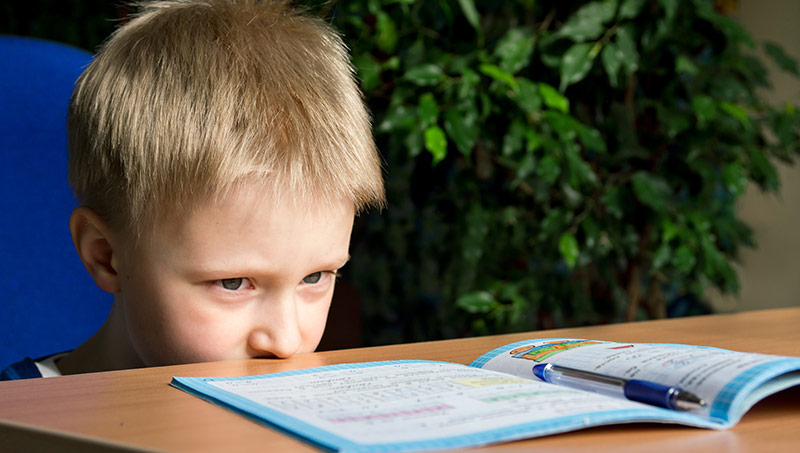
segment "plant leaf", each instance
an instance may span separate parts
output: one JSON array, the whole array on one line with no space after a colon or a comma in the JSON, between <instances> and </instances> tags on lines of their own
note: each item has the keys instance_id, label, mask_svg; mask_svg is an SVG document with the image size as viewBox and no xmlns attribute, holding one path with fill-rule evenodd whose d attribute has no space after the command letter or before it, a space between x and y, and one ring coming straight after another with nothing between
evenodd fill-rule
<instances>
[{"instance_id":1,"label":"plant leaf","mask_svg":"<svg viewBox=\"0 0 800 453\"><path fill-rule=\"evenodd\" d=\"M556 111L547 111L543 117L546 121L553 129L561 140L566 143L574 142L578 135L577 129L580 125L574 118Z\"/></svg>"},{"instance_id":2,"label":"plant leaf","mask_svg":"<svg viewBox=\"0 0 800 453\"><path fill-rule=\"evenodd\" d=\"M661 212L665 211L672 196L672 190L668 183L658 176L645 172L641 171L636 173L632 177L632 184L634 193L641 202L657 212Z\"/></svg>"},{"instance_id":3,"label":"plant leaf","mask_svg":"<svg viewBox=\"0 0 800 453\"><path fill-rule=\"evenodd\" d=\"M539 83L538 85L540 94L541 94L544 102L547 107L554 109L563 113L568 113L569 109L569 100L554 88L546 83Z\"/></svg>"},{"instance_id":4,"label":"plant leaf","mask_svg":"<svg viewBox=\"0 0 800 453\"><path fill-rule=\"evenodd\" d=\"M519 120L513 120L506 134L503 139L502 148L502 155L507 157L523 150L523 143L525 136L526 128Z\"/></svg>"},{"instance_id":5,"label":"plant leaf","mask_svg":"<svg viewBox=\"0 0 800 453\"><path fill-rule=\"evenodd\" d=\"M479 71L493 79L504 83L515 89L517 88L517 83L513 75L505 71L499 67L495 65L489 64L481 64L479 67Z\"/></svg>"},{"instance_id":6,"label":"plant leaf","mask_svg":"<svg viewBox=\"0 0 800 453\"><path fill-rule=\"evenodd\" d=\"M678 229L676 225L672 222L666 219L661 223L662 233L662 242L666 243L678 236Z\"/></svg>"},{"instance_id":7,"label":"plant leaf","mask_svg":"<svg viewBox=\"0 0 800 453\"><path fill-rule=\"evenodd\" d=\"M748 168L751 178L763 188L770 191L776 192L779 187L779 181L776 168L769 160L761 149L753 148L748 148L749 166Z\"/></svg>"},{"instance_id":8,"label":"plant leaf","mask_svg":"<svg viewBox=\"0 0 800 453\"><path fill-rule=\"evenodd\" d=\"M665 16L667 21L672 21L676 14L679 0L658 0L661 6L665 12Z\"/></svg>"},{"instance_id":9,"label":"plant leaf","mask_svg":"<svg viewBox=\"0 0 800 453\"><path fill-rule=\"evenodd\" d=\"M603 194L601 198L607 212L614 218L620 219L624 216L626 204L623 200L621 186L612 186L607 192Z\"/></svg>"},{"instance_id":10,"label":"plant leaf","mask_svg":"<svg viewBox=\"0 0 800 453\"><path fill-rule=\"evenodd\" d=\"M477 117L477 112L452 109L444 112L444 126L450 139L454 142L456 146L462 154L466 156L470 155L479 136L480 128L476 127Z\"/></svg>"},{"instance_id":11,"label":"plant leaf","mask_svg":"<svg viewBox=\"0 0 800 453\"><path fill-rule=\"evenodd\" d=\"M539 161L539 165L536 169L537 175L543 180L552 184L559 176L561 172L561 168L557 160L551 155L546 155Z\"/></svg>"},{"instance_id":12,"label":"plant leaf","mask_svg":"<svg viewBox=\"0 0 800 453\"><path fill-rule=\"evenodd\" d=\"M512 184L516 185L523 180L532 174L535 168L536 164L536 160L534 156L530 153L525 153L516 168L516 175L514 180Z\"/></svg>"},{"instance_id":13,"label":"plant leaf","mask_svg":"<svg viewBox=\"0 0 800 453\"><path fill-rule=\"evenodd\" d=\"M639 55L635 41L634 41L632 29L630 26L622 26L618 31L616 37L616 41L618 48L621 53L621 60L624 68L629 76L638 70Z\"/></svg>"},{"instance_id":14,"label":"plant leaf","mask_svg":"<svg viewBox=\"0 0 800 453\"><path fill-rule=\"evenodd\" d=\"M560 68L561 77L559 89L562 92L570 85L582 80L588 73L592 67L593 59L591 52L594 45L589 43L578 43L572 45L565 53L561 61Z\"/></svg>"},{"instance_id":15,"label":"plant leaf","mask_svg":"<svg viewBox=\"0 0 800 453\"><path fill-rule=\"evenodd\" d=\"M482 30L480 22L480 17L475 5L474 0L458 0L459 5L465 17L470 24L479 34L482 33Z\"/></svg>"},{"instance_id":16,"label":"plant leaf","mask_svg":"<svg viewBox=\"0 0 800 453\"><path fill-rule=\"evenodd\" d=\"M785 52L781 46L773 42L764 42L763 47L765 52L779 68L797 77L800 77L800 72L798 69L798 65L797 61L787 54Z\"/></svg>"},{"instance_id":17,"label":"plant leaf","mask_svg":"<svg viewBox=\"0 0 800 453\"><path fill-rule=\"evenodd\" d=\"M696 65L687 57L683 55L678 55L675 60L675 71L679 74L683 73L691 75L695 75L698 73L698 69Z\"/></svg>"},{"instance_id":18,"label":"plant leaf","mask_svg":"<svg viewBox=\"0 0 800 453\"><path fill-rule=\"evenodd\" d=\"M433 125L424 130L424 141L426 150L428 150L433 157L433 165L435 165L442 161L446 156L447 152L447 139L443 130L439 126Z\"/></svg>"},{"instance_id":19,"label":"plant leaf","mask_svg":"<svg viewBox=\"0 0 800 453\"><path fill-rule=\"evenodd\" d=\"M358 76L361 81L361 86L364 92L372 91L380 85L380 81L381 65L370 53L363 53L353 59L353 63L357 69Z\"/></svg>"},{"instance_id":20,"label":"plant leaf","mask_svg":"<svg viewBox=\"0 0 800 453\"><path fill-rule=\"evenodd\" d=\"M402 105L389 109L386 116L377 127L377 131L385 133L397 130L407 130L417 126L417 120L416 111L412 108Z\"/></svg>"},{"instance_id":21,"label":"plant leaf","mask_svg":"<svg viewBox=\"0 0 800 453\"><path fill-rule=\"evenodd\" d=\"M472 314L487 313L493 309L497 303L493 295L487 291L474 291L460 296L456 301L456 305L467 312Z\"/></svg>"},{"instance_id":22,"label":"plant leaf","mask_svg":"<svg viewBox=\"0 0 800 453\"><path fill-rule=\"evenodd\" d=\"M405 138L403 140L403 144L407 150L410 157L413 158L419 155L422 151L423 147L424 135L422 129L415 128L406 134Z\"/></svg>"},{"instance_id":23,"label":"plant leaf","mask_svg":"<svg viewBox=\"0 0 800 453\"><path fill-rule=\"evenodd\" d=\"M571 234L567 233L563 233L560 238L559 243L559 251L567 266L571 269L575 267L579 253L579 248L577 239Z\"/></svg>"},{"instance_id":24,"label":"plant leaf","mask_svg":"<svg viewBox=\"0 0 800 453\"><path fill-rule=\"evenodd\" d=\"M425 93L420 96L417 110L419 115L419 120L423 128L425 128L436 123L439 115L439 107L432 93Z\"/></svg>"},{"instance_id":25,"label":"plant leaf","mask_svg":"<svg viewBox=\"0 0 800 453\"><path fill-rule=\"evenodd\" d=\"M606 144L600 132L596 129L581 124L578 130L578 134L582 143L583 143L586 148L596 152L606 152L607 150Z\"/></svg>"},{"instance_id":26,"label":"plant leaf","mask_svg":"<svg viewBox=\"0 0 800 453\"><path fill-rule=\"evenodd\" d=\"M752 129L752 125L747 111L744 107L734 104L727 102L720 102L720 109L729 115L733 117L739 121L745 129Z\"/></svg>"},{"instance_id":27,"label":"plant leaf","mask_svg":"<svg viewBox=\"0 0 800 453\"><path fill-rule=\"evenodd\" d=\"M476 89L480 81L480 76L474 71L468 68L463 70L459 86L458 94L459 98L474 98L476 93Z\"/></svg>"},{"instance_id":28,"label":"plant leaf","mask_svg":"<svg viewBox=\"0 0 800 453\"><path fill-rule=\"evenodd\" d=\"M697 260L695 255L687 245L680 245L673 255L672 264L680 271L687 274L693 270Z\"/></svg>"},{"instance_id":29,"label":"plant leaf","mask_svg":"<svg viewBox=\"0 0 800 453\"><path fill-rule=\"evenodd\" d=\"M698 125L701 129L709 122L715 118L717 114L717 110L715 102L710 96L702 95L694 97L691 101L692 107L698 120Z\"/></svg>"},{"instance_id":30,"label":"plant leaf","mask_svg":"<svg viewBox=\"0 0 800 453\"><path fill-rule=\"evenodd\" d=\"M729 164L724 168L723 175L723 179L725 183L725 187L733 194L738 197L744 193L747 183L747 179L740 163L737 162Z\"/></svg>"},{"instance_id":31,"label":"plant leaf","mask_svg":"<svg viewBox=\"0 0 800 453\"><path fill-rule=\"evenodd\" d=\"M528 79L520 77L517 77L518 89L514 96L514 100L523 111L530 113L537 112L541 109L542 102L542 98L536 84Z\"/></svg>"},{"instance_id":32,"label":"plant leaf","mask_svg":"<svg viewBox=\"0 0 800 453\"><path fill-rule=\"evenodd\" d=\"M623 0L622 4L619 11L619 19L630 19L638 16L641 10L645 0Z\"/></svg>"},{"instance_id":33,"label":"plant leaf","mask_svg":"<svg viewBox=\"0 0 800 453\"><path fill-rule=\"evenodd\" d=\"M573 147L565 147L565 154L571 179L570 184L573 188L577 189L581 183L595 184L597 182L597 178L591 167L588 164Z\"/></svg>"},{"instance_id":34,"label":"plant leaf","mask_svg":"<svg viewBox=\"0 0 800 453\"><path fill-rule=\"evenodd\" d=\"M444 74L441 68L434 64L423 64L411 68L404 74L404 78L417 85L422 86L430 86L435 85L442 81Z\"/></svg>"},{"instance_id":35,"label":"plant leaf","mask_svg":"<svg viewBox=\"0 0 800 453\"><path fill-rule=\"evenodd\" d=\"M494 53L498 56L500 61L499 66L504 70L512 74L516 73L521 69L528 66L534 49L535 40L531 28L511 28L498 43Z\"/></svg>"},{"instance_id":36,"label":"plant leaf","mask_svg":"<svg viewBox=\"0 0 800 453\"><path fill-rule=\"evenodd\" d=\"M601 0L591 2L583 6L567 19L564 25L559 30L557 35L569 38L576 42L583 42L596 39L605 31L605 23L613 19L617 4L617 0Z\"/></svg>"},{"instance_id":37,"label":"plant leaf","mask_svg":"<svg viewBox=\"0 0 800 453\"><path fill-rule=\"evenodd\" d=\"M668 244L661 244L655 252L653 256L652 262L653 270L659 270L663 268L670 260L672 256L671 249Z\"/></svg>"},{"instance_id":38,"label":"plant leaf","mask_svg":"<svg viewBox=\"0 0 800 453\"><path fill-rule=\"evenodd\" d=\"M398 41L397 28L395 23L387 13L383 11L379 11L376 16L376 29L377 33L376 42L378 48L382 51L388 54L392 54L395 50Z\"/></svg>"},{"instance_id":39,"label":"plant leaf","mask_svg":"<svg viewBox=\"0 0 800 453\"><path fill-rule=\"evenodd\" d=\"M601 53L601 61L609 79L609 81L612 87L617 87L619 84L619 77L618 79L619 70L622 65L623 55L616 44L610 41L603 49Z\"/></svg>"}]
</instances>

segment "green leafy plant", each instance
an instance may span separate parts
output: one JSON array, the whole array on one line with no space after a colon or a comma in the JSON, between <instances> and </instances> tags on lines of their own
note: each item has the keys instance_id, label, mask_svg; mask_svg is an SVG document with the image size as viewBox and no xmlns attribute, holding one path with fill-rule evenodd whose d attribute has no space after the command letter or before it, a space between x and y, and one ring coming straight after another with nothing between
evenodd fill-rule
<instances>
[{"instance_id":1,"label":"green leafy plant","mask_svg":"<svg viewBox=\"0 0 800 453\"><path fill-rule=\"evenodd\" d=\"M752 39L739 24L705 0L489 1L344 0L320 5L350 44L359 76L375 118L375 135L385 160L389 208L382 213L362 216L356 227L348 279L359 291L364 312L367 343L375 344L596 323L702 312L704 291L709 285L734 294L739 289L732 263L740 247L753 245L751 230L736 217L734 205L750 180L769 191L778 190L774 159L790 162L798 155L798 114L794 105L768 106L757 91L769 84ZM797 64L776 45L767 42L763 50L783 69L798 77Z\"/></svg>"}]
</instances>

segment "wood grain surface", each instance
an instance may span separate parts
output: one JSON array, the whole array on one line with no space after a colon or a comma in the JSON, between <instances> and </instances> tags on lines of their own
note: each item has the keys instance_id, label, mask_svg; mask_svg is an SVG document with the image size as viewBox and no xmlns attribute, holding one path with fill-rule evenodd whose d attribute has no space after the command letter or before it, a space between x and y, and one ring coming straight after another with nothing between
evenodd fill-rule
<instances>
[{"instance_id":1,"label":"wood grain surface","mask_svg":"<svg viewBox=\"0 0 800 453\"><path fill-rule=\"evenodd\" d=\"M741 351L800 356L800 308L779 309L588 327L324 352L300 355L287 359L257 359L159 367L17 381L0 382L0 451L40 449L57 444L62 450L99 451L105 450L220 451L314 451L307 444L169 386L172 376L234 376L260 374L339 363L402 359L424 359L468 363L486 351L511 342L532 338L567 337L632 342L671 342L720 347ZM724 432L668 425L638 424L610 426L473 449L483 450L568 452L585 450L622 452L635 451L800 451L800 388L793 388L768 398L755 406L736 427Z\"/></svg>"}]
</instances>

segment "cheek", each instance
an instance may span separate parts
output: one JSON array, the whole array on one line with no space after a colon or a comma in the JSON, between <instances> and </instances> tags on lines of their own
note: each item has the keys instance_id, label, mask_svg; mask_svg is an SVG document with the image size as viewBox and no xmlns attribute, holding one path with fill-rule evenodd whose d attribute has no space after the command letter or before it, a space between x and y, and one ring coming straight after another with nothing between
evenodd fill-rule
<instances>
[{"instance_id":1,"label":"cheek","mask_svg":"<svg viewBox=\"0 0 800 453\"><path fill-rule=\"evenodd\" d=\"M314 352L320 342L323 335L332 298L332 291L325 299L306 305L298 314L301 320L300 327L303 343L299 352L304 353Z\"/></svg>"},{"instance_id":2,"label":"cheek","mask_svg":"<svg viewBox=\"0 0 800 453\"><path fill-rule=\"evenodd\" d=\"M126 310L128 317L129 333L133 343L142 360L149 366L199 362L241 358L242 333L245 329L246 314L237 313L207 304L203 304L202 294L195 292L193 288L174 285L168 290L161 285L148 288L141 287L131 291L132 299L126 300Z\"/></svg>"},{"instance_id":3,"label":"cheek","mask_svg":"<svg viewBox=\"0 0 800 453\"><path fill-rule=\"evenodd\" d=\"M169 333L167 339L174 351L176 358L181 363L200 362L246 358L247 334L249 330L251 314L245 310L221 306L193 304L189 301L189 306L172 312L167 316L170 320L167 330Z\"/></svg>"}]
</instances>

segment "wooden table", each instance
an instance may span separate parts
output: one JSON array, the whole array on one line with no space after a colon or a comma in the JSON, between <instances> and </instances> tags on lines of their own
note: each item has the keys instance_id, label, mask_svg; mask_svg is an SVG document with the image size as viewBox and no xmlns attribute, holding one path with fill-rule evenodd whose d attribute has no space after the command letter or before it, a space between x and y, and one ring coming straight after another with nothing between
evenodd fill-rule
<instances>
[{"instance_id":1,"label":"wooden table","mask_svg":"<svg viewBox=\"0 0 800 453\"><path fill-rule=\"evenodd\" d=\"M467 363L487 350L515 341L532 338L569 337L634 342L672 342L714 346L742 351L800 356L800 310L792 308L525 333L304 354L286 360L260 359L205 363L6 382L0 382L0 451L12 450L39 451L56 447L60 450L133 449L180 451L314 451L308 445L167 385L173 376L226 376L259 374L338 363L399 359L425 359ZM793 388L768 398L757 405L732 430L716 431L668 425L642 424L604 427L481 448L472 450L511 450L567 452L581 450L625 452L631 451L800 451L800 388Z\"/></svg>"}]
</instances>

